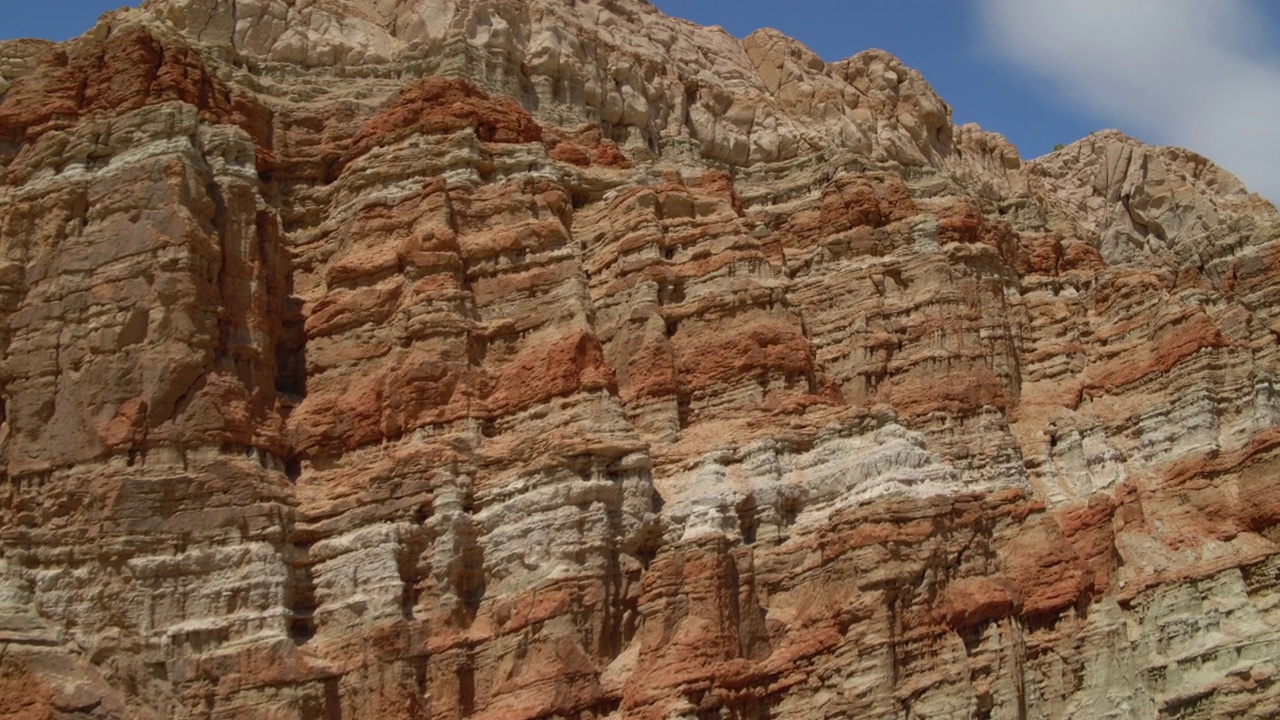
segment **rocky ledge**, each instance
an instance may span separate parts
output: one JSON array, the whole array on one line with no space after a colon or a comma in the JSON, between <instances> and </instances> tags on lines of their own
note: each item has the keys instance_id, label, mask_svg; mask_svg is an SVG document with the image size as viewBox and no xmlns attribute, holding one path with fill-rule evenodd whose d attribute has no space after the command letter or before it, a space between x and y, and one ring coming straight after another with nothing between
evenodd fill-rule
<instances>
[{"instance_id":1,"label":"rocky ledge","mask_svg":"<svg viewBox=\"0 0 1280 720\"><path fill-rule=\"evenodd\" d=\"M1001 136L951 123L950 110L917 73L879 50L831 64L773 30L742 39L666 17L642 0L147 0L65 44L0 41L0 716L20 718L735 718L1269 717L1280 704L1280 216L1208 159L1103 131L1027 164Z\"/></svg>"}]
</instances>

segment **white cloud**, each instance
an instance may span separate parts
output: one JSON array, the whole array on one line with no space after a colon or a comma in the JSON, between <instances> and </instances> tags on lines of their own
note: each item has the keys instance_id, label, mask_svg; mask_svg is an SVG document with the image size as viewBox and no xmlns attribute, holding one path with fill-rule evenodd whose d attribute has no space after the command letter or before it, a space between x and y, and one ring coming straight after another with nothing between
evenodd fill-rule
<instances>
[{"instance_id":1,"label":"white cloud","mask_svg":"<svg viewBox=\"0 0 1280 720\"><path fill-rule=\"evenodd\" d=\"M982 20L993 50L1049 82L1051 89L1149 142L1184 146L1202 154L1239 176L1249 188L1275 201L1280 200L1280 57L1266 46L1265 19L1248 0L978 0Z\"/></svg>"}]
</instances>

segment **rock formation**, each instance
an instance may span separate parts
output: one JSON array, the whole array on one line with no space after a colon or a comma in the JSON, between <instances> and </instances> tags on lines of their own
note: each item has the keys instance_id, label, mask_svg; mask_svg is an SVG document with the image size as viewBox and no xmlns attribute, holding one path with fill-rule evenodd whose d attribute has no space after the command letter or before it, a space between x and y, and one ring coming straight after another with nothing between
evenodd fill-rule
<instances>
[{"instance_id":1,"label":"rock formation","mask_svg":"<svg viewBox=\"0 0 1280 720\"><path fill-rule=\"evenodd\" d=\"M1280 215L1206 158L1104 131L1028 164L998 135L951 123L950 110L917 73L879 50L829 64L795 41L767 29L744 39L663 16L643 0L154 0L106 15L87 35L67 43L0 42L0 716L36 718L735 718L1269 717L1280 704Z\"/></svg>"}]
</instances>

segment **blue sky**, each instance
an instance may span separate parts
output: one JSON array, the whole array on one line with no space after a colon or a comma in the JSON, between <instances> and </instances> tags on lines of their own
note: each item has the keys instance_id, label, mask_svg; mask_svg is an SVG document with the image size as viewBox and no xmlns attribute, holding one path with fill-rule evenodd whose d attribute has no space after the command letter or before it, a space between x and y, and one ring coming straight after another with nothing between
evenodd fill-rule
<instances>
[{"instance_id":1,"label":"blue sky","mask_svg":"<svg viewBox=\"0 0 1280 720\"><path fill-rule=\"evenodd\" d=\"M1115 127L1151 143L1182 145L1205 154L1242 177L1251 189L1280 200L1280 3L1275 0L794 0L653 0L665 13L707 25L719 25L740 38L761 27L774 27L803 42L829 62L871 47L886 49L919 70L952 107L956 123L974 122L1005 135L1029 159L1102 128ZM62 40L88 30L101 12L123 5L122 0L57 0L56 4L1 0L0 38L36 36Z\"/></svg>"}]
</instances>

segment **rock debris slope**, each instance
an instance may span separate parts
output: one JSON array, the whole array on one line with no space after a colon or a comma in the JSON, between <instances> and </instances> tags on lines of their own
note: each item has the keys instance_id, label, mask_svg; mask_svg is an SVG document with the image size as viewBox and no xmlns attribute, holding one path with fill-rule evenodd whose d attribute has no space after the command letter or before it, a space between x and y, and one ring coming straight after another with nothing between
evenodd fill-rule
<instances>
[{"instance_id":1,"label":"rock debris slope","mask_svg":"<svg viewBox=\"0 0 1280 720\"><path fill-rule=\"evenodd\" d=\"M827 65L801 44L766 29L744 39L663 16L642 0L149 0L68 43L0 42L0 716L23 718L773 718L1269 717L1280 704L1280 281L1280 216L1208 159L1104 131L1025 165L1000 136L950 122L950 111L917 73L879 50Z\"/></svg>"}]
</instances>

